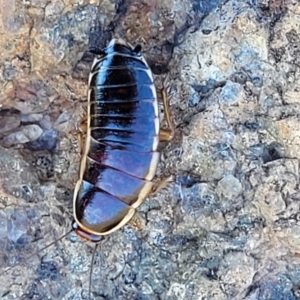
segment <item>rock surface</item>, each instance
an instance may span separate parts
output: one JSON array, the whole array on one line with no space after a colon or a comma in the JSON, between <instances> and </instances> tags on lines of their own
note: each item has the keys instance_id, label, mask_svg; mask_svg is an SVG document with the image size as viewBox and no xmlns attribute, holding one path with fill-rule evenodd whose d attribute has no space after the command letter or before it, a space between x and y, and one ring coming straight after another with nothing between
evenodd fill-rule
<instances>
[{"instance_id":1,"label":"rock surface","mask_svg":"<svg viewBox=\"0 0 300 300\"><path fill-rule=\"evenodd\" d=\"M87 52L88 46L97 43L103 45L112 37L122 37L134 44L142 44L144 54L155 74L158 88L168 73L171 111L176 128L175 139L162 147L162 157L158 172L159 178L174 174L177 179L160 192L149 197L139 209L140 229L127 226L104 239L96 251L91 282L91 299L177 299L295 300L300 298L300 228L299 157L300 149L299 98L300 74L299 70L300 4L296 0L245 1L157 0L143 1L41 0L23 1L1 0L0 45L0 144L0 172L0 277L5 284L0 285L0 299L88 299L89 275L93 246L71 233L46 250L27 258L70 230L72 218L72 195L80 160L80 153L77 138L74 134L85 114L87 79L91 58ZM6 273L1 272L17 263L21 264Z\"/></svg>"}]
</instances>

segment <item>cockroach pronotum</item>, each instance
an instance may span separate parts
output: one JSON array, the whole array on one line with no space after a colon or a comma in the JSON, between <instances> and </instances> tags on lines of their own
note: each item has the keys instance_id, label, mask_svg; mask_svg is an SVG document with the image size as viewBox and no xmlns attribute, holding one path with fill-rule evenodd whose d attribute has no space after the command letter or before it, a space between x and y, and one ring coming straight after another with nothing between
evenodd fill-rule
<instances>
[{"instance_id":1,"label":"cockroach pronotum","mask_svg":"<svg viewBox=\"0 0 300 300\"><path fill-rule=\"evenodd\" d=\"M160 128L159 119L158 99L151 71L146 61L140 52L141 46L133 47L121 39L113 39L105 49L91 48L91 52L96 55L90 73L89 80L86 134L78 180L74 190L73 207L74 220L72 229L81 237L92 242L99 242L103 236L111 233L128 223L135 214L136 210L155 189L153 181L159 161L158 141L169 141L173 136L173 129L165 90L161 90L168 129L164 130ZM56 242L55 241L38 252L43 250ZM65 237L70 231L60 238Z\"/></svg>"}]
</instances>

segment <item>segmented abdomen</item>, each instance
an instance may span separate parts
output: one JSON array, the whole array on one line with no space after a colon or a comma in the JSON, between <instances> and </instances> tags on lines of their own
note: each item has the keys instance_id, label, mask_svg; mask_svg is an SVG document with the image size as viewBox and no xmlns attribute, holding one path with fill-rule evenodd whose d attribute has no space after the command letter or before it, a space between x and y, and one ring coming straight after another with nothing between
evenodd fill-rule
<instances>
[{"instance_id":1,"label":"segmented abdomen","mask_svg":"<svg viewBox=\"0 0 300 300\"><path fill-rule=\"evenodd\" d=\"M139 206L151 191L153 185L151 181L154 177L159 158L157 150L159 129L157 98L152 75L146 62L142 56L131 51L131 53L121 53L111 49L102 57L95 60L91 72L89 83L88 129L86 143L86 149L81 167L81 185L77 195L75 211L77 220L87 229L101 234L111 230L119 224L128 214L132 215L132 211Z\"/></svg>"}]
</instances>

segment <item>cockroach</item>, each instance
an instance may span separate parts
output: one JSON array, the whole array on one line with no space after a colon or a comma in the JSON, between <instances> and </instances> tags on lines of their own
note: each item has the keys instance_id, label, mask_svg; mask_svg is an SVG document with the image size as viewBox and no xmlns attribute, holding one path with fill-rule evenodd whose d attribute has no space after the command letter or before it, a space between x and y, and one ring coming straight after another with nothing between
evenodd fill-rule
<instances>
[{"instance_id":1,"label":"cockroach","mask_svg":"<svg viewBox=\"0 0 300 300\"><path fill-rule=\"evenodd\" d=\"M164 184L166 180L155 186L153 181L159 161L160 154L158 150L159 141L171 141L174 132L170 116L169 108L165 89L161 91L167 125L169 129L160 129L158 98L151 70L142 54L140 46L133 47L121 39L113 39L105 49L91 48L90 52L96 55L90 73L88 83L88 98L85 143L83 148L78 180L75 187L73 199L73 207L74 221L71 230L84 239L97 244L104 236L114 232L129 222L135 214L137 209L151 193ZM56 242L56 241L38 251L43 250ZM63 239L70 231L58 239Z\"/></svg>"},{"instance_id":2,"label":"cockroach","mask_svg":"<svg viewBox=\"0 0 300 300\"><path fill-rule=\"evenodd\" d=\"M87 133L84 152L82 156L78 181L76 185L73 199L74 207L74 219L73 228L78 235L93 242L99 241L103 235L112 233L127 223L134 215L136 210L153 190L154 186L152 181L155 175L159 160L158 144L160 137L164 140L172 138L172 134L164 132L160 134L160 130L157 95L150 69L146 61L140 52L140 45L134 48L122 40L113 39L105 50L92 49L97 56L94 60L89 78L87 122Z\"/></svg>"}]
</instances>

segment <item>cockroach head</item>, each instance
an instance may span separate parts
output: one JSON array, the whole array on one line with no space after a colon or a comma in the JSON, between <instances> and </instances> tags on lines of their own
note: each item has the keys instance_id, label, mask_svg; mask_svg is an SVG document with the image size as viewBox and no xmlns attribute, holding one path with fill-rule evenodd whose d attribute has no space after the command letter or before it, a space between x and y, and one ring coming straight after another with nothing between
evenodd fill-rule
<instances>
[{"instance_id":1,"label":"cockroach head","mask_svg":"<svg viewBox=\"0 0 300 300\"><path fill-rule=\"evenodd\" d=\"M103 238L102 236L93 234L93 233L88 232L84 229L80 227L80 223L79 225L76 221L73 221L72 225L72 229L78 236L87 241L93 242L96 243L102 240Z\"/></svg>"}]
</instances>

